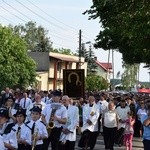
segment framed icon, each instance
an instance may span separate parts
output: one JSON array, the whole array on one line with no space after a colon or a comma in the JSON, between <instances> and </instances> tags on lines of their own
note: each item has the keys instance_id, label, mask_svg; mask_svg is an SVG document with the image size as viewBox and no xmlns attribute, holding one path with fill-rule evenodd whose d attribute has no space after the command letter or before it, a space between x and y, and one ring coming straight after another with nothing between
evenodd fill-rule
<instances>
[{"instance_id":1,"label":"framed icon","mask_svg":"<svg viewBox=\"0 0 150 150\"><path fill-rule=\"evenodd\" d=\"M63 94L67 95L72 98L75 99L79 98L80 97L84 97L85 89L84 87L85 83L84 85L85 80L84 73L84 69L64 69L63 72Z\"/></svg>"}]
</instances>

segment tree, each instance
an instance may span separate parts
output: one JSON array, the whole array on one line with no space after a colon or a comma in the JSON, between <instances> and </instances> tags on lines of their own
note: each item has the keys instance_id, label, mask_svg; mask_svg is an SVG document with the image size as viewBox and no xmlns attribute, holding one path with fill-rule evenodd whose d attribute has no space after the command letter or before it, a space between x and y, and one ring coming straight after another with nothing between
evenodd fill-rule
<instances>
[{"instance_id":1,"label":"tree","mask_svg":"<svg viewBox=\"0 0 150 150\"><path fill-rule=\"evenodd\" d=\"M17 25L13 27L12 27L14 31L14 33L18 33L20 36L21 37L26 41L28 50L35 51L46 52L51 50L52 48L52 41L51 43L50 39L47 34L48 34L48 30L46 30L41 26L37 26L35 22L30 21L24 25Z\"/></svg>"},{"instance_id":2,"label":"tree","mask_svg":"<svg viewBox=\"0 0 150 150\"><path fill-rule=\"evenodd\" d=\"M79 57L80 54L80 56L85 58L85 62L87 62L87 72L88 74L95 73L97 68L97 66L95 62L95 55L92 49L92 47L90 44L89 49L88 51L85 47L85 45L83 42L82 44L80 53L78 50L77 52Z\"/></svg>"},{"instance_id":3,"label":"tree","mask_svg":"<svg viewBox=\"0 0 150 150\"><path fill-rule=\"evenodd\" d=\"M126 1L118 0L93 0L93 5L92 5L90 10L88 10L83 14L87 13L90 15L89 19L94 19L99 18L100 20L101 26L103 29L97 36L95 46L97 48L102 48L106 50L112 49L119 50L123 55L123 59L126 63L131 64L144 62L150 64L150 44L149 46L150 38L150 19L149 21L150 15L150 1L148 0L140 1L132 0L124 0Z\"/></svg>"},{"instance_id":4,"label":"tree","mask_svg":"<svg viewBox=\"0 0 150 150\"><path fill-rule=\"evenodd\" d=\"M12 87L15 85L19 85L23 87L25 87L35 82L36 73L35 71L36 67L35 63L27 54L27 49L25 41L19 37L19 35L14 33L12 29L12 28L0 25L0 46L1 44L0 51L0 89L1 89L7 86Z\"/></svg>"},{"instance_id":5,"label":"tree","mask_svg":"<svg viewBox=\"0 0 150 150\"><path fill-rule=\"evenodd\" d=\"M102 90L106 89L104 90L108 89L108 82L102 77L97 75L91 74L89 75L88 75L85 81L86 89L89 91L93 91Z\"/></svg>"},{"instance_id":6,"label":"tree","mask_svg":"<svg viewBox=\"0 0 150 150\"><path fill-rule=\"evenodd\" d=\"M60 49L52 49L49 51L53 52L67 55L74 55L74 54L70 49L66 49L62 48Z\"/></svg>"},{"instance_id":7,"label":"tree","mask_svg":"<svg viewBox=\"0 0 150 150\"><path fill-rule=\"evenodd\" d=\"M133 87L137 84L138 80L139 65L140 64L135 64L131 65L127 64L125 64L124 63L123 68L125 68L124 73L122 75L122 81L123 87L127 89L128 90L132 87Z\"/></svg>"}]
</instances>

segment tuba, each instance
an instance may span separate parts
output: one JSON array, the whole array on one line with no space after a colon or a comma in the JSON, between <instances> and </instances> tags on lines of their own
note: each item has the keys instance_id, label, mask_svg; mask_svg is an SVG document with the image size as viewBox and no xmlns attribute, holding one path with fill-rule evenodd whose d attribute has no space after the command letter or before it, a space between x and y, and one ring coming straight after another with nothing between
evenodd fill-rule
<instances>
[{"instance_id":1,"label":"tuba","mask_svg":"<svg viewBox=\"0 0 150 150\"><path fill-rule=\"evenodd\" d=\"M51 105L51 109L52 109L50 118L48 123L47 130L49 136L50 134L52 129L54 128L55 124L53 120L51 119L54 117L55 113L59 108L60 110L61 104L59 103L52 103Z\"/></svg>"}]
</instances>

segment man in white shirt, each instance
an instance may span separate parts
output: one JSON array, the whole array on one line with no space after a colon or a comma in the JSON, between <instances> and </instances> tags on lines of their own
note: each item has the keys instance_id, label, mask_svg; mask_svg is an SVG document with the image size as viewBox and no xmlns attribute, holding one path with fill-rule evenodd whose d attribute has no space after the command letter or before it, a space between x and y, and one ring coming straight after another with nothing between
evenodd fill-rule
<instances>
[{"instance_id":1,"label":"man in white shirt","mask_svg":"<svg viewBox=\"0 0 150 150\"><path fill-rule=\"evenodd\" d=\"M108 106L108 110L107 108L103 113L102 118L103 131L104 139L105 149L107 149L114 150L113 145L114 147L114 142L116 133L118 126L119 117L116 110L115 109L114 102L110 101Z\"/></svg>"},{"instance_id":2,"label":"man in white shirt","mask_svg":"<svg viewBox=\"0 0 150 150\"><path fill-rule=\"evenodd\" d=\"M43 96L41 100L43 103L48 104L50 103L50 100L48 96L48 91L44 91L43 94Z\"/></svg>"},{"instance_id":3,"label":"man in white shirt","mask_svg":"<svg viewBox=\"0 0 150 150\"><path fill-rule=\"evenodd\" d=\"M44 145L43 149L46 150L48 150L48 148L51 141L52 150L59 150L58 148L60 135L62 130L62 125L65 124L66 124L67 120L67 110L63 104L59 103L61 96L61 92L56 90L56 91L53 92L54 102L50 104L46 105L46 106L42 112L42 120L47 126L48 130L50 130L49 136L48 139L44 140ZM51 122L53 122L54 126L52 129L50 129L49 124Z\"/></svg>"},{"instance_id":4,"label":"man in white shirt","mask_svg":"<svg viewBox=\"0 0 150 150\"><path fill-rule=\"evenodd\" d=\"M120 106L117 107L116 110L119 116L120 120L119 121L118 128L115 138L115 144L119 145L120 146L124 145L123 144L123 135L125 127L125 122L123 122L127 119L128 115L127 114L130 110L129 106L126 105L126 102L123 98L120 102Z\"/></svg>"},{"instance_id":5,"label":"man in white shirt","mask_svg":"<svg viewBox=\"0 0 150 150\"><path fill-rule=\"evenodd\" d=\"M90 150L93 150L95 146L98 133L98 124L99 110L98 106L95 102L95 100L94 96L89 96L88 101L89 99L89 103L84 106L83 109L83 128L82 126L81 130L83 133L79 141L78 146L83 148L87 148L90 147Z\"/></svg>"},{"instance_id":6,"label":"man in white shirt","mask_svg":"<svg viewBox=\"0 0 150 150\"><path fill-rule=\"evenodd\" d=\"M79 112L78 107L71 105L69 100L70 100L68 96L66 95L65 94L62 98L62 102L67 109L67 123L64 125L63 126L62 132L60 138L61 143L60 146L59 150L61 150L62 147L63 149L64 150L74 150L75 146L76 136L76 127L79 126Z\"/></svg>"},{"instance_id":7,"label":"man in white shirt","mask_svg":"<svg viewBox=\"0 0 150 150\"><path fill-rule=\"evenodd\" d=\"M23 93L23 97L20 101L20 104L21 108L27 110L28 107L32 104L32 100L29 98L28 97L27 93Z\"/></svg>"}]
</instances>

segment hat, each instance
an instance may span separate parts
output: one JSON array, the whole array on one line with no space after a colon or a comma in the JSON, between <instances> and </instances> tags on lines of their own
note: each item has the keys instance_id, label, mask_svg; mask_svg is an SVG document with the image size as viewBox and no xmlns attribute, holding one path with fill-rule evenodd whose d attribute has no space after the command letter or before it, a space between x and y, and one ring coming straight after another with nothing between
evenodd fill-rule
<instances>
[{"instance_id":1,"label":"hat","mask_svg":"<svg viewBox=\"0 0 150 150\"><path fill-rule=\"evenodd\" d=\"M14 116L17 117L17 115L24 115L22 116L26 117L26 110L24 109L19 109Z\"/></svg>"},{"instance_id":2,"label":"hat","mask_svg":"<svg viewBox=\"0 0 150 150\"><path fill-rule=\"evenodd\" d=\"M44 94L48 94L48 91L43 91Z\"/></svg>"},{"instance_id":3,"label":"hat","mask_svg":"<svg viewBox=\"0 0 150 150\"><path fill-rule=\"evenodd\" d=\"M7 109L3 107L1 108L0 109L0 116L3 117L9 118L9 114L8 109Z\"/></svg>"},{"instance_id":4,"label":"hat","mask_svg":"<svg viewBox=\"0 0 150 150\"><path fill-rule=\"evenodd\" d=\"M62 94L60 90L56 90L52 92L53 96L61 96L61 94Z\"/></svg>"},{"instance_id":5,"label":"hat","mask_svg":"<svg viewBox=\"0 0 150 150\"><path fill-rule=\"evenodd\" d=\"M40 108L38 107L40 106L35 106L31 109L29 110L33 112L37 112L41 113L42 109Z\"/></svg>"}]
</instances>

